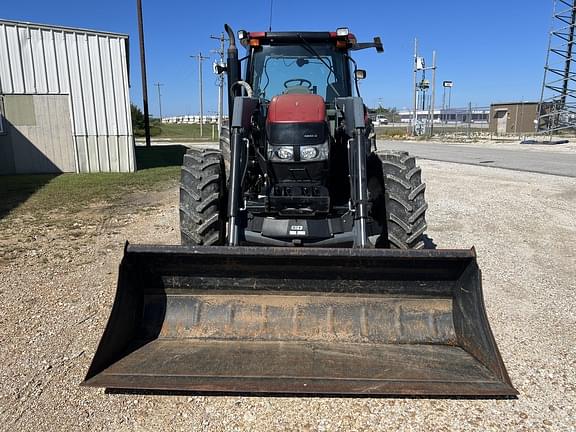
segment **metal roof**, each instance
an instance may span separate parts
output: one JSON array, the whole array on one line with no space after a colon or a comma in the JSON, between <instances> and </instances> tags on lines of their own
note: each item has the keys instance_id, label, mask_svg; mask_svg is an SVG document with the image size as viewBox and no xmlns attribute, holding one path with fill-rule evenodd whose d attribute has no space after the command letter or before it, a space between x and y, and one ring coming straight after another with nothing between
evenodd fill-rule
<instances>
[{"instance_id":1,"label":"metal roof","mask_svg":"<svg viewBox=\"0 0 576 432\"><path fill-rule=\"evenodd\" d=\"M528 105L539 104L539 102L529 101L517 101L515 102L502 102L492 103L491 106L511 105Z\"/></svg>"},{"instance_id":2,"label":"metal roof","mask_svg":"<svg viewBox=\"0 0 576 432\"><path fill-rule=\"evenodd\" d=\"M128 34L112 32L102 31L98 31L90 29L79 28L63 26L45 24L22 21L8 20L0 18L0 24L7 24L17 26L21 26L32 27L40 29L57 30L61 31L65 31L95 35L111 36L123 38L129 38Z\"/></svg>"}]
</instances>

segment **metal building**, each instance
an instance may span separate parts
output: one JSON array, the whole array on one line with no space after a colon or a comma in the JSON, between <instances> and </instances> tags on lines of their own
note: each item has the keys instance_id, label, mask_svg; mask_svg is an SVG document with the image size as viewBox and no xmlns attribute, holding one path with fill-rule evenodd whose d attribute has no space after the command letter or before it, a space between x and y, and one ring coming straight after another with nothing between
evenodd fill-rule
<instances>
[{"instance_id":1,"label":"metal building","mask_svg":"<svg viewBox=\"0 0 576 432\"><path fill-rule=\"evenodd\" d=\"M490 110L490 124L489 128L490 132L500 135L508 134L529 133L535 133L538 115L538 102L508 102L506 103L496 103L491 105Z\"/></svg>"},{"instance_id":2,"label":"metal building","mask_svg":"<svg viewBox=\"0 0 576 432\"><path fill-rule=\"evenodd\" d=\"M131 121L128 72L128 35L10 21L0 20L0 174L68 172L127 172L135 170L134 142Z\"/></svg>"}]
</instances>

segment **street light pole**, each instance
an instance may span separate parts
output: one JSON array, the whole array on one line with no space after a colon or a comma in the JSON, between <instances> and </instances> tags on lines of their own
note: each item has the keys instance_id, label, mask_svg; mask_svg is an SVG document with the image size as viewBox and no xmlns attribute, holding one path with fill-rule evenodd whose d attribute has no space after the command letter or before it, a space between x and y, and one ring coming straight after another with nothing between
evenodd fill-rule
<instances>
[{"instance_id":1,"label":"street light pole","mask_svg":"<svg viewBox=\"0 0 576 432\"><path fill-rule=\"evenodd\" d=\"M448 88L449 94L448 112L450 109L450 101L451 89L453 85L453 81L446 80L442 82L443 90L443 111L447 111L446 110L446 88ZM444 123L447 123L448 117L446 113L447 112L444 112Z\"/></svg>"},{"instance_id":2,"label":"street light pole","mask_svg":"<svg viewBox=\"0 0 576 432\"><path fill-rule=\"evenodd\" d=\"M442 123L445 123L445 119L446 103L446 87L443 86L442 106L442 113L441 117Z\"/></svg>"}]
</instances>

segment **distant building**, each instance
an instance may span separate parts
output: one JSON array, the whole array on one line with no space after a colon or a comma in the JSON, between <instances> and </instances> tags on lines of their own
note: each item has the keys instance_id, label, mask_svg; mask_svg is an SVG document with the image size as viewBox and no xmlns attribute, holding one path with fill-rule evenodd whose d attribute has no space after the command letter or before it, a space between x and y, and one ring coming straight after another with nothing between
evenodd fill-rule
<instances>
[{"instance_id":1,"label":"distant building","mask_svg":"<svg viewBox=\"0 0 576 432\"><path fill-rule=\"evenodd\" d=\"M200 124L200 115L180 115L182 116L162 117L162 123L187 124ZM203 116L203 124L218 124L218 115L211 115L209 116ZM228 121L228 116L223 116L223 121L226 122Z\"/></svg>"},{"instance_id":2,"label":"distant building","mask_svg":"<svg viewBox=\"0 0 576 432\"><path fill-rule=\"evenodd\" d=\"M0 174L80 172L126 172L135 170L134 142L131 121L128 72L128 35L11 21L0 20Z\"/></svg>"},{"instance_id":3,"label":"distant building","mask_svg":"<svg viewBox=\"0 0 576 432\"><path fill-rule=\"evenodd\" d=\"M468 123L470 116L471 118L471 123L488 125L490 109L482 107L474 107L471 111L467 108L434 109L434 124L447 124ZM413 110L403 110L398 113L402 123L411 123L413 116ZM429 110L417 110L417 121L427 121L429 117Z\"/></svg>"},{"instance_id":4,"label":"distant building","mask_svg":"<svg viewBox=\"0 0 576 432\"><path fill-rule=\"evenodd\" d=\"M535 132L538 115L538 102L510 102L508 103L496 103L491 105L490 110L490 121L489 130L493 133L497 134L520 133L530 133Z\"/></svg>"}]
</instances>

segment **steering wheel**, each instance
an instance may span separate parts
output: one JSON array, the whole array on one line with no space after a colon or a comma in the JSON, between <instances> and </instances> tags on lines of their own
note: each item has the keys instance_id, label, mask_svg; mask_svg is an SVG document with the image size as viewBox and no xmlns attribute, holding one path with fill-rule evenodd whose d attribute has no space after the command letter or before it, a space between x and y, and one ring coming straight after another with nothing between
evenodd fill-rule
<instances>
[{"instance_id":1,"label":"steering wheel","mask_svg":"<svg viewBox=\"0 0 576 432\"><path fill-rule=\"evenodd\" d=\"M311 89L313 85L312 82L306 79L302 78L293 78L295 79L290 79L284 82L284 87L288 89L288 88L302 86L306 85L308 89ZM295 85L289 86L290 83L298 83Z\"/></svg>"}]
</instances>

